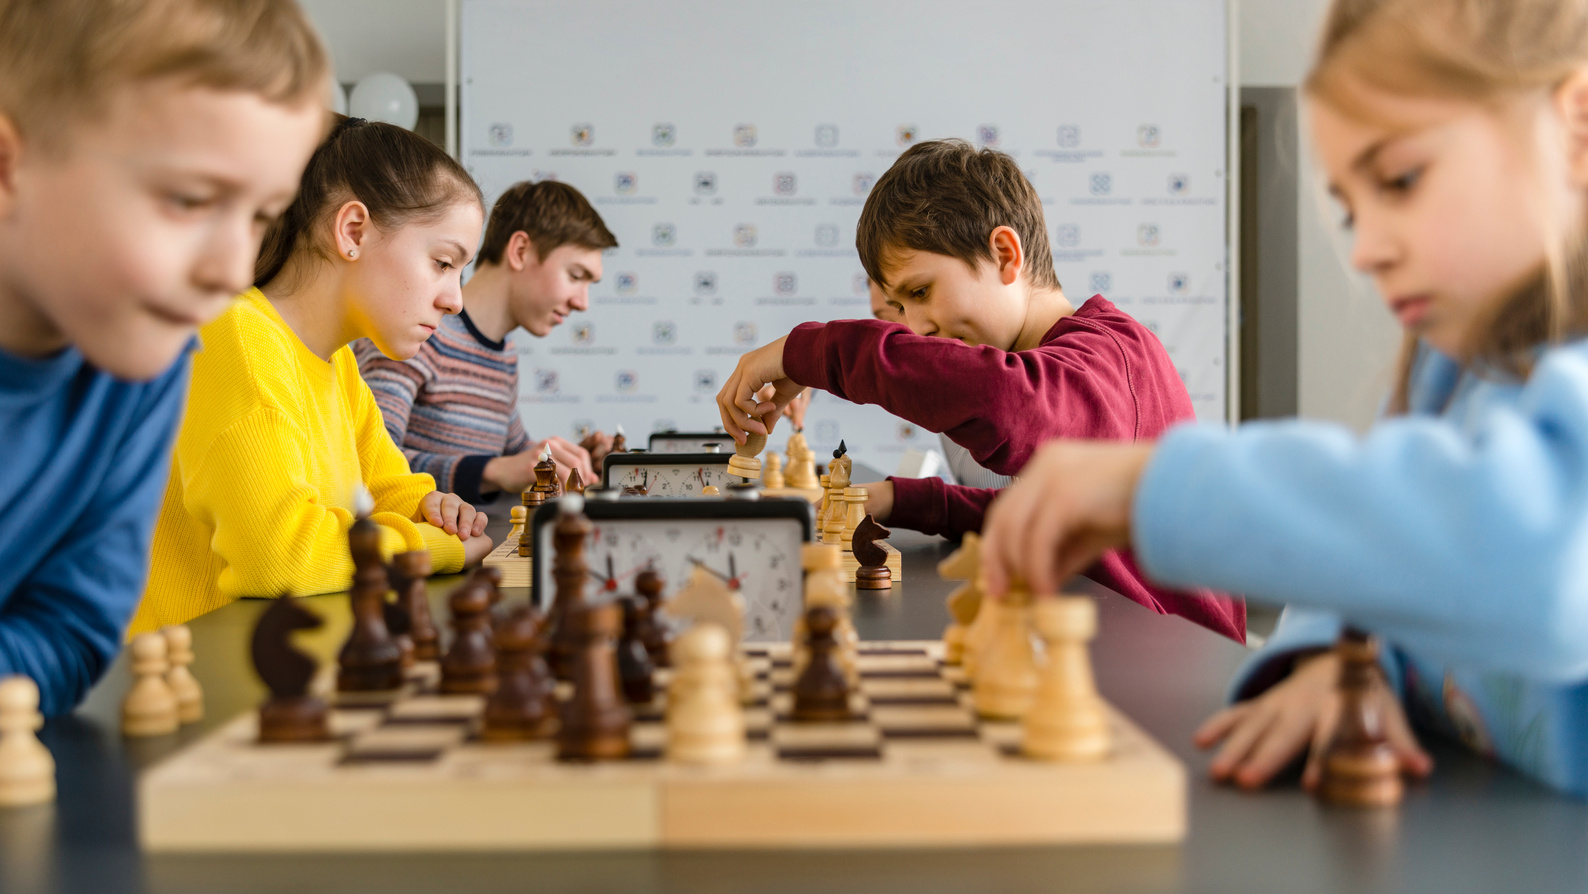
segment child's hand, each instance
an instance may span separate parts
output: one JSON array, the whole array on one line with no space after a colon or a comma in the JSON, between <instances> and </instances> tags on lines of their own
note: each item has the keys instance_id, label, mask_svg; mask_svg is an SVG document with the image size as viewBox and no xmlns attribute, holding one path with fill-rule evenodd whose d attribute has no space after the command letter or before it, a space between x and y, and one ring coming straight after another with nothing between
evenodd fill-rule
<instances>
[{"instance_id":1,"label":"child's hand","mask_svg":"<svg viewBox=\"0 0 1588 894\"><path fill-rule=\"evenodd\" d=\"M478 565L490 552L494 544L490 537L482 534L463 539L463 545L465 552L464 568L469 568Z\"/></svg>"},{"instance_id":2,"label":"child's hand","mask_svg":"<svg viewBox=\"0 0 1588 894\"><path fill-rule=\"evenodd\" d=\"M606 455L611 452L614 441L613 435L600 431L593 431L580 441L579 446L588 452L592 466L596 471L595 478L599 477L599 469ZM592 482L593 478L586 478L587 482Z\"/></svg>"},{"instance_id":3,"label":"child's hand","mask_svg":"<svg viewBox=\"0 0 1588 894\"><path fill-rule=\"evenodd\" d=\"M1008 591L1011 581L1022 581L1038 596L1055 594L1060 584L1092 563L1103 551L1129 543L1131 508L1136 486L1152 452L1153 446L1073 441L1055 441L1045 445L1021 471L1019 480L1003 491L990 507L983 529L982 554L987 589L996 597Z\"/></svg>"},{"instance_id":4,"label":"child's hand","mask_svg":"<svg viewBox=\"0 0 1588 894\"><path fill-rule=\"evenodd\" d=\"M470 504L463 501L454 494L432 491L422 499L414 520L424 521L464 540L482 535L488 519Z\"/></svg>"},{"instance_id":5,"label":"child's hand","mask_svg":"<svg viewBox=\"0 0 1588 894\"><path fill-rule=\"evenodd\" d=\"M894 497L894 489L893 482L888 480L859 485L866 490L867 498L865 505L865 512L873 517L878 524L886 524L890 518Z\"/></svg>"},{"instance_id":6,"label":"child's hand","mask_svg":"<svg viewBox=\"0 0 1588 894\"><path fill-rule=\"evenodd\" d=\"M744 443L748 432L769 434L779 414L804 388L786 377L783 367L783 351L786 336L743 355L716 398L724 429L738 443ZM771 401L758 401L757 392L767 385L775 386ZM756 418L769 414L766 424Z\"/></svg>"},{"instance_id":7,"label":"child's hand","mask_svg":"<svg viewBox=\"0 0 1588 894\"><path fill-rule=\"evenodd\" d=\"M1337 686L1341 662L1333 653L1324 653L1301 663L1289 677L1260 696L1225 709L1210 717L1195 733L1192 741L1204 750L1223 742L1209 765L1210 776L1217 781L1231 781L1245 789L1261 788L1305 750L1311 750L1301 782L1309 790L1315 789L1321 779L1321 754L1334 732L1341 706ZM1432 759L1419 747L1397 698L1383 685L1374 686L1368 698L1376 699L1388 743L1400 760L1403 771L1425 777L1432 769Z\"/></svg>"},{"instance_id":8,"label":"child's hand","mask_svg":"<svg viewBox=\"0 0 1588 894\"><path fill-rule=\"evenodd\" d=\"M537 461L542 450L549 449L553 459L560 465L559 474L565 480L572 469L578 469L584 482L588 484L598 479L594 468L591 452L584 447L557 436L552 436L541 442L534 442L528 452L535 456ZM610 437L607 442L610 450Z\"/></svg>"}]
</instances>

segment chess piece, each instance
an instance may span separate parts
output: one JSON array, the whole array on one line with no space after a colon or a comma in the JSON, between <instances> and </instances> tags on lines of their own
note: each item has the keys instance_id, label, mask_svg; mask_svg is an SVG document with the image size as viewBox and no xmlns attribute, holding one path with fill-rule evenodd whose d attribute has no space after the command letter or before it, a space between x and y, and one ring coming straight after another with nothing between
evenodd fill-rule
<instances>
[{"instance_id":1,"label":"chess piece","mask_svg":"<svg viewBox=\"0 0 1588 894\"><path fill-rule=\"evenodd\" d=\"M837 645L837 658L851 685L858 685L858 656L859 638L850 617L851 598L850 589L843 579L841 567L841 551L835 546L823 544L805 544L800 554L804 574L804 605L806 609L824 606L835 613L834 639ZM795 622L793 636L793 652L792 671L797 676L804 668L808 660L806 619L803 613Z\"/></svg>"},{"instance_id":2,"label":"chess piece","mask_svg":"<svg viewBox=\"0 0 1588 894\"><path fill-rule=\"evenodd\" d=\"M736 682L730 655L733 649L728 633L715 624L703 623L694 626L676 640L673 647L675 672L670 683L667 702L667 756L669 760L699 765L721 765L740 761L746 753L746 736L743 712L735 696Z\"/></svg>"},{"instance_id":3,"label":"chess piece","mask_svg":"<svg viewBox=\"0 0 1588 894\"><path fill-rule=\"evenodd\" d=\"M494 635L498 680L497 688L486 702L480 736L487 741L514 741L548 737L556 726L554 680L542 656L546 647L541 616L532 606L522 605L511 612L498 624Z\"/></svg>"},{"instance_id":4,"label":"chess piece","mask_svg":"<svg viewBox=\"0 0 1588 894\"><path fill-rule=\"evenodd\" d=\"M641 639L645 646L653 666L658 668L670 666L669 645L666 625L659 616L662 604L662 595L665 588L665 581L655 569L654 563L649 563L635 579L635 589L644 603L641 633Z\"/></svg>"},{"instance_id":5,"label":"chess piece","mask_svg":"<svg viewBox=\"0 0 1588 894\"><path fill-rule=\"evenodd\" d=\"M871 590L890 589L892 584L891 571L886 565L888 551L877 543L890 535L891 531L877 523L872 515L867 514L853 531L852 544L852 553L858 564L855 579L856 588Z\"/></svg>"},{"instance_id":6,"label":"chess piece","mask_svg":"<svg viewBox=\"0 0 1588 894\"><path fill-rule=\"evenodd\" d=\"M562 623L574 647L572 674L573 690L568 700L561 705L557 758L566 761L610 760L625 757L630 749L628 734L632 716L620 692L617 664L613 643L621 624L620 609L616 604L590 605L582 604L568 608Z\"/></svg>"},{"instance_id":7,"label":"chess piece","mask_svg":"<svg viewBox=\"0 0 1588 894\"><path fill-rule=\"evenodd\" d=\"M584 483L581 472L578 468L574 468L570 472L567 478L565 486L565 493L583 494L585 489Z\"/></svg>"},{"instance_id":8,"label":"chess piece","mask_svg":"<svg viewBox=\"0 0 1588 894\"><path fill-rule=\"evenodd\" d=\"M39 690L34 680L26 676L14 675L0 679L0 807L16 807L53 801L56 795L55 763L50 753L34 734L42 727L43 718L39 711Z\"/></svg>"},{"instance_id":9,"label":"chess piece","mask_svg":"<svg viewBox=\"0 0 1588 894\"><path fill-rule=\"evenodd\" d=\"M852 551L852 543L855 532L861 522L866 518L865 505L868 495L866 488L852 486L845 488L843 495L845 503L844 510L845 515L841 534L843 546L846 551Z\"/></svg>"},{"instance_id":10,"label":"chess piece","mask_svg":"<svg viewBox=\"0 0 1588 894\"><path fill-rule=\"evenodd\" d=\"M764 460L763 482L765 487L769 489L780 489L786 487L786 481L784 473L782 460L778 453L774 451L766 454Z\"/></svg>"},{"instance_id":11,"label":"chess piece","mask_svg":"<svg viewBox=\"0 0 1588 894\"><path fill-rule=\"evenodd\" d=\"M489 592L482 579L472 577L450 595L448 600L452 618L453 642L441 661L441 692L452 694L491 694L498 685L496 659L493 647L489 612L490 604Z\"/></svg>"},{"instance_id":12,"label":"chess piece","mask_svg":"<svg viewBox=\"0 0 1588 894\"><path fill-rule=\"evenodd\" d=\"M397 602L407 610L409 624L409 637L413 645L413 655L416 661L434 661L439 659L439 633L434 622L427 593L427 580L433 569L428 550L415 550L394 555L392 564L391 581L397 594ZM514 507L514 512L521 511L521 507Z\"/></svg>"},{"instance_id":13,"label":"chess piece","mask_svg":"<svg viewBox=\"0 0 1588 894\"><path fill-rule=\"evenodd\" d=\"M728 473L749 480L760 480L762 473L762 464L759 456L766 446L767 435L746 430L745 443L735 445L735 454L728 461ZM754 421L761 421L761 417L755 415Z\"/></svg>"},{"instance_id":14,"label":"chess piece","mask_svg":"<svg viewBox=\"0 0 1588 894\"><path fill-rule=\"evenodd\" d=\"M701 495L704 496L721 496L721 491L716 485L707 485L702 488Z\"/></svg>"},{"instance_id":15,"label":"chess piece","mask_svg":"<svg viewBox=\"0 0 1588 894\"><path fill-rule=\"evenodd\" d=\"M542 453L539 461L533 470L536 477L535 482L530 489L541 494L544 500L553 499L561 495L561 484L558 478L558 468L547 447Z\"/></svg>"},{"instance_id":16,"label":"chess piece","mask_svg":"<svg viewBox=\"0 0 1588 894\"><path fill-rule=\"evenodd\" d=\"M159 632L150 632L134 637L129 646L134 683L124 698L121 708L121 732L126 737L140 737L162 735L175 732L179 725L179 712L177 698L164 678L169 668L166 639Z\"/></svg>"},{"instance_id":17,"label":"chess piece","mask_svg":"<svg viewBox=\"0 0 1588 894\"><path fill-rule=\"evenodd\" d=\"M184 724L197 722L203 719L204 713L203 689L189 669L194 659L191 630L185 625L169 625L161 629L161 634L166 638L169 669L166 675L166 680L177 700L179 723Z\"/></svg>"},{"instance_id":18,"label":"chess piece","mask_svg":"<svg viewBox=\"0 0 1588 894\"><path fill-rule=\"evenodd\" d=\"M1322 772L1317 791L1318 798L1328 803L1352 807L1393 806L1401 801L1404 791L1398 759L1387 741L1376 691L1381 685L1377 643L1363 631L1348 627L1342 631L1336 649L1340 662L1338 690L1341 696L1339 721L1322 757Z\"/></svg>"},{"instance_id":19,"label":"chess piece","mask_svg":"<svg viewBox=\"0 0 1588 894\"><path fill-rule=\"evenodd\" d=\"M414 646L411 635L411 617L406 607L398 601L381 603L385 622L394 643L398 646L400 658L399 665L405 672L414 666L416 660L414 656Z\"/></svg>"},{"instance_id":20,"label":"chess piece","mask_svg":"<svg viewBox=\"0 0 1588 894\"><path fill-rule=\"evenodd\" d=\"M327 706L323 700L308 691L317 670L317 661L290 646L290 636L294 631L318 629L324 622L290 597L281 596L260 617L251 637L251 655L256 672L271 693L259 711L259 742L292 742L330 740Z\"/></svg>"},{"instance_id":21,"label":"chess piece","mask_svg":"<svg viewBox=\"0 0 1588 894\"><path fill-rule=\"evenodd\" d=\"M843 494L850 484L851 462L847 456L846 444L841 441L840 446L834 453L834 459L824 482L826 493L822 512L821 543L842 545L844 526L847 519L847 502Z\"/></svg>"},{"instance_id":22,"label":"chess piece","mask_svg":"<svg viewBox=\"0 0 1588 894\"><path fill-rule=\"evenodd\" d=\"M1037 689L1022 728L1022 753L1029 757L1054 761L1088 761L1102 759L1109 751L1110 737L1106 715L1096 690L1086 644L1096 635L1096 606L1088 597L1060 597L1041 600L1032 610L1035 629L1045 645L1046 661L1039 671Z\"/></svg>"},{"instance_id":23,"label":"chess piece","mask_svg":"<svg viewBox=\"0 0 1588 894\"><path fill-rule=\"evenodd\" d=\"M533 544L531 523L535 510L545 502L545 494L532 488L521 493L522 507L515 507L512 516L515 524L522 524L517 550L520 557L528 558L533 556Z\"/></svg>"},{"instance_id":24,"label":"chess piece","mask_svg":"<svg viewBox=\"0 0 1588 894\"><path fill-rule=\"evenodd\" d=\"M667 604L667 612L675 618L715 623L727 630L736 648L743 635L743 622L744 608L742 595L731 587L718 575L702 564L696 564L687 584L677 592Z\"/></svg>"},{"instance_id":25,"label":"chess piece","mask_svg":"<svg viewBox=\"0 0 1588 894\"><path fill-rule=\"evenodd\" d=\"M789 469L787 477L787 485L793 488L808 489L822 486L815 469L814 452L808 445L801 428L797 428L789 439L786 447L789 459Z\"/></svg>"},{"instance_id":26,"label":"chess piece","mask_svg":"<svg viewBox=\"0 0 1588 894\"><path fill-rule=\"evenodd\" d=\"M401 648L394 642L385 620L384 605L389 586L388 575L380 553L380 529L365 515L356 520L349 531L349 545L355 569L349 596L353 617L352 631L339 654L338 690L343 692L394 690L402 685Z\"/></svg>"},{"instance_id":27,"label":"chess piece","mask_svg":"<svg viewBox=\"0 0 1588 894\"><path fill-rule=\"evenodd\" d=\"M838 645L834 635L838 616L830 607L818 606L805 611L807 661L803 669L794 680L792 719L801 722L841 721L850 718L850 683L837 655Z\"/></svg>"},{"instance_id":28,"label":"chess piece","mask_svg":"<svg viewBox=\"0 0 1588 894\"><path fill-rule=\"evenodd\" d=\"M645 619L649 612L644 597L626 596L618 600L622 613L622 632L617 645L617 662L624 697L630 704L648 704L654 699L655 693L653 679L654 667L643 639Z\"/></svg>"},{"instance_id":29,"label":"chess piece","mask_svg":"<svg viewBox=\"0 0 1588 894\"><path fill-rule=\"evenodd\" d=\"M501 567L482 565L475 568L471 577L485 590L488 598L489 609L494 612L496 608L503 600L503 595L501 591L502 575Z\"/></svg>"},{"instance_id":30,"label":"chess piece","mask_svg":"<svg viewBox=\"0 0 1588 894\"><path fill-rule=\"evenodd\" d=\"M583 498L576 495L563 499L553 531L553 577L555 585L555 596L549 612L550 638L548 661L557 679L568 680L572 678L574 658L578 639L566 623L567 615L585 604L585 590L588 574L584 553L592 525L583 513Z\"/></svg>"},{"instance_id":31,"label":"chess piece","mask_svg":"<svg viewBox=\"0 0 1588 894\"><path fill-rule=\"evenodd\" d=\"M1024 589L1011 588L998 612L996 626L981 659L974 681L972 692L977 715L991 719L1021 719L1034 700L1038 678L1029 622L1030 596Z\"/></svg>"},{"instance_id":32,"label":"chess piece","mask_svg":"<svg viewBox=\"0 0 1588 894\"><path fill-rule=\"evenodd\" d=\"M624 453L628 450L626 442L626 437L622 425L620 424L616 426L611 448L610 453Z\"/></svg>"},{"instance_id":33,"label":"chess piece","mask_svg":"<svg viewBox=\"0 0 1588 894\"><path fill-rule=\"evenodd\" d=\"M982 596L979 586L980 564L980 550L979 535L973 532L965 534L960 547L938 564L938 573L943 579L966 581L947 596L947 604L952 620L943 633L944 663L950 665L961 664L965 656L968 630L976 618L982 603Z\"/></svg>"}]
</instances>

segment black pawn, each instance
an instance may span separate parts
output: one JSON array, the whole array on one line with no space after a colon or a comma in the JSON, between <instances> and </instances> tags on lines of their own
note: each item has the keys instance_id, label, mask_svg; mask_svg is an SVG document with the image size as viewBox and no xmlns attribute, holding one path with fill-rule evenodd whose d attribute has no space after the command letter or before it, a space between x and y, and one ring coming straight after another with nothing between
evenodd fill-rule
<instances>
[{"instance_id":1,"label":"black pawn","mask_svg":"<svg viewBox=\"0 0 1588 894\"><path fill-rule=\"evenodd\" d=\"M441 661L441 692L453 694L490 694L497 686L496 660L491 638L488 591L472 578L449 596L454 634L452 645Z\"/></svg>"},{"instance_id":2,"label":"black pawn","mask_svg":"<svg viewBox=\"0 0 1588 894\"><path fill-rule=\"evenodd\" d=\"M670 666L669 651L669 640L666 627L659 616L665 584L664 578L654 569L654 564L650 564L636 577L635 586L641 600L643 613L641 620L640 637L649 655L653 667L661 668Z\"/></svg>"},{"instance_id":3,"label":"black pawn","mask_svg":"<svg viewBox=\"0 0 1588 894\"><path fill-rule=\"evenodd\" d=\"M848 678L837 658L837 642L835 636L837 616L833 610L823 605L808 610L805 615L807 638L808 662L794 684L792 716L795 721L823 722L847 720L850 716L850 694Z\"/></svg>"},{"instance_id":4,"label":"black pawn","mask_svg":"<svg viewBox=\"0 0 1588 894\"><path fill-rule=\"evenodd\" d=\"M582 604L569 610L562 624L574 645L572 679L574 686L570 697L560 707L557 758L566 761L612 760L626 757L631 749L628 736L632 715L621 694L613 642L621 626L619 606Z\"/></svg>"},{"instance_id":5,"label":"black pawn","mask_svg":"<svg viewBox=\"0 0 1588 894\"><path fill-rule=\"evenodd\" d=\"M656 694L653 679L654 668L645 644L641 637L646 610L644 601L640 597L628 596L618 600L623 612L623 631L617 647L617 657L620 680L625 698L630 704L649 704Z\"/></svg>"},{"instance_id":6,"label":"black pawn","mask_svg":"<svg viewBox=\"0 0 1588 894\"><path fill-rule=\"evenodd\" d=\"M543 738L551 734L556 725L555 683L543 658L546 645L541 617L535 609L526 604L507 614L497 625L495 634L498 686L487 702L484 710L481 737L489 741L508 741Z\"/></svg>"}]
</instances>

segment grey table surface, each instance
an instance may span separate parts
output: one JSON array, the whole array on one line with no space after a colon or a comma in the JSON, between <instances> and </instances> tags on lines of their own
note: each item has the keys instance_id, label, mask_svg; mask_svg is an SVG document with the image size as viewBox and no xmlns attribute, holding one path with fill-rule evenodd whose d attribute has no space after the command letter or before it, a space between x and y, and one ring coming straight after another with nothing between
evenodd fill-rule
<instances>
[{"instance_id":1,"label":"grey table surface","mask_svg":"<svg viewBox=\"0 0 1588 894\"><path fill-rule=\"evenodd\" d=\"M0 811L0 891L7 892L349 892L508 891L605 892L1009 892L1030 890L1092 892L1543 892L1588 890L1588 804L1557 795L1505 769L1436 741L1429 742L1438 765L1431 781L1412 786L1400 808L1365 813L1321 807L1289 781L1255 795L1212 784L1205 777L1206 759L1188 741L1198 722L1220 705L1224 687L1246 649L1176 618L1163 617L1093 586L1099 598L1101 631L1092 651L1102 693L1185 762L1189 779L1189 834L1181 845L813 852L614 852L534 854L175 855L142 853L136 844L135 785L138 772L224 721L256 706L264 693L247 662L248 633L266 602L241 601L192 622L197 653L194 671L206 688L208 715L203 723L163 738L127 742L117 734L117 706L129 683L125 662L119 661L76 714L48 721L40 735L58 762L59 797L55 805ZM951 586L935 577L934 564L952 548L941 540L899 532L892 540L904 552L904 580L889 591L858 594L854 620L863 639L935 639L946 621L943 599ZM313 597L318 611L345 611L345 598ZM431 598L438 609L454 578L432 581ZM446 817L415 817L413 821L445 823Z\"/></svg>"}]
</instances>

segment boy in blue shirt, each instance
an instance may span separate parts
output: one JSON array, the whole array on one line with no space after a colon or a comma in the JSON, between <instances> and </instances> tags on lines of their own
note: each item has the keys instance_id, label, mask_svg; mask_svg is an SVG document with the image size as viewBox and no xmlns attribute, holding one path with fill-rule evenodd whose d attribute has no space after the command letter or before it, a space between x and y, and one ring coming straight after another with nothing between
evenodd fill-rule
<instances>
[{"instance_id":1,"label":"boy in blue shirt","mask_svg":"<svg viewBox=\"0 0 1588 894\"><path fill-rule=\"evenodd\" d=\"M195 331L249 284L264 226L290 204L307 159L324 131L328 63L317 38L296 4L274 0L154 0L133 4L104 0L0 0L0 431L5 431L7 460L0 471L0 676L21 673L38 683L44 714L71 710L113 660L143 590L153 524L167 478L170 447L182 407Z\"/></svg>"}]
</instances>

